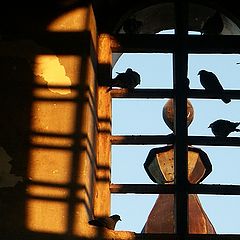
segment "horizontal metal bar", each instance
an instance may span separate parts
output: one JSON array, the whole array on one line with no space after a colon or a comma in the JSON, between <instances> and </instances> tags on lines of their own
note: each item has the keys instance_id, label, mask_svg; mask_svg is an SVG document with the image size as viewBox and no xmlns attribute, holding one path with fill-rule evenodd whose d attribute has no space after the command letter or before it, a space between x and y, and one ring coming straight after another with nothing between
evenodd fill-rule
<instances>
[{"instance_id":1,"label":"horizontal metal bar","mask_svg":"<svg viewBox=\"0 0 240 240\"><path fill-rule=\"evenodd\" d=\"M162 144L173 144L174 142L174 137L173 133L168 135L117 135L111 136L111 143L114 145L143 145ZM240 146L240 138L236 137L218 138L219 137L209 136L188 136L188 144L191 145L215 146Z\"/></svg>"},{"instance_id":2,"label":"horizontal metal bar","mask_svg":"<svg viewBox=\"0 0 240 240\"><path fill-rule=\"evenodd\" d=\"M110 188L111 193L122 194L130 193L139 194L172 194L176 193L177 190L176 185L172 184L165 185L159 184L112 184L111 183ZM190 184L186 186L186 191L190 194L202 194L223 195L240 195L240 185L233 185L213 184Z\"/></svg>"},{"instance_id":3,"label":"horizontal metal bar","mask_svg":"<svg viewBox=\"0 0 240 240\"><path fill-rule=\"evenodd\" d=\"M240 195L240 185L232 185L214 184L193 184L189 185L189 193L196 194L205 194L222 195Z\"/></svg>"},{"instance_id":4,"label":"horizontal metal bar","mask_svg":"<svg viewBox=\"0 0 240 240\"><path fill-rule=\"evenodd\" d=\"M219 99L219 97L213 94L201 89L190 89L188 93L188 98L193 98L210 99ZM240 90L224 90L224 95L227 97L229 97L234 100L240 99Z\"/></svg>"},{"instance_id":5,"label":"horizontal metal bar","mask_svg":"<svg viewBox=\"0 0 240 240\"><path fill-rule=\"evenodd\" d=\"M184 237L185 240L239 240L240 238L240 234L189 234ZM128 240L147 240L151 239L152 240L160 240L158 239L165 240L179 240L183 239L175 234L160 234L148 233L146 234L136 234L134 237L134 238Z\"/></svg>"},{"instance_id":6,"label":"horizontal metal bar","mask_svg":"<svg viewBox=\"0 0 240 240\"><path fill-rule=\"evenodd\" d=\"M111 91L111 97L114 98L173 98L174 94L172 89L134 89L133 91L129 91L125 89L114 89L112 90Z\"/></svg>"},{"instance_id":7,"label":"horizontal metal bar","mask_svg":"<svg viewBox=\"0 0 240 240\"><path fill-rule=\"evenodd\" d=\"M163 233L162 234L156 233L135 233L128 231L113 231L112 235L112 239L126 240L126 234L128 240L160 240L158 239L165 240L181 240L181 238L175 234L171 234ZM64 240L67 238L67 234L52 233L46 232L47 233L37 232L32 232L23 232L19 233L11 232L1 233L2 239L7 239L12 240L21 238L31 240L53 240L51 239L60 240ZM240 240L240 234L189 234L185 236L185 240ZM93 238L92 236L88 237L82 237L74 236L70 238L73 240L92 240ZM109 233L107 232L100 238L103 240L109 240Z\"/></svg>"},{"instance_id":8,"label":"horizontal metal bar","mask_svg":"<svg viewBox=\"0 0 240 240\"><path fill-rule=\"evenodd\" d=\"M188 240L239 240L240 238L240 234L190 234L185 238Z\"/></svg>"},{"instance_id":9,"label":"horizontal metal bar","mask_svg":"<svg viewBox=\"0 0 240 240\"><path fill-rule=\"evenodd\" d=\"M126 234L128 240L160 240L158 239L165 240L181 240L181 238L175 234L159 233L135 233L127 231L113 231L112 235L112 239L126 240ZM33 232L27 231L29 232L11 232L1 233L2 239L7 239L11 240L16 239L41 240L53 240L51 239L59 240L63 240L67 239L67 234L53 233L48 232L44 233L40 232ZM240 240L240 234L189 234L185 236L185 240ZM92 236L88 237L83 237L73 236L70 240L92 240L93 238ZM109 240L109 233L107 232L104 236L100 235L102 240Z\"/></svg>"},{"instance_id":10,"label":"horizontal metal bar","mask_svg":"<svg viewBox=\"0 0 240 240\"><path fill-rule=\"evenodd\" d=\"M114 145L130 145L128 144L137 145L142 145L161 144L169 144L173 143L173 135L171 134L167 135L133 135L115 136L111 136L111 143Z\"/></svg>"},{"instance_id":11,"label":"horizontal metal bar","mask_svg":"<svg viewBox=\"0 0 240 240\"><path fill-rule=\"evenodd\" d=\"M240 138L238 137L230 137L224 138L205 136L188 136L188 144L191 145L195 145L212 146L230 146L235 147L240 146Z\"/></svg>"},{"instance_id":12,"label":"horizontal metal bar","mask_svg":"<svg viewBox=\"0 0 240 240\"><path fill-rule=\"evenodd\" d=\"M167 194L165 193L174 194L176 191L176 186L172 184L167 185L149 184L112 184L111 183L110 188L111 193L120 193L118 194L125 193L146 194L160 194L158 193Z\"/></svg>"},{"instance_id":13,"label":"horizontal metal bar","mask_svg":"<svg viewBox=\"0 0 240 240\"><path fill-rule=\"evenodd\" d=\"M112 91L111 89L111 94L112 98L145 98L149 99L160 98L158 99L165 98L173 98L174 94L174 90L172 89L134 89L133 91L129 91L125 89L113 89ZM210 99L218 99L218 96L217 96L202 89L190 89L187 94L188 99L189 98ZM240 90L225 90L225 95L231 98L232 99L240 99Z\"/></svg>"},{"instance_id":14,"label":"horizontal metal bar","mask_svg":"<svg viewBox=\"0 0 240 240\"><path fill-rule=\"evenodd\" d=\"M113 52L131 52L136 53L143 52L147 53L158 52L170 53L174 51L175 47L176 37L173 35L168 35L170 36L164 35L147 34L129 35L122 34L119 34L112 36L111 47Z\"/></svg>"},{"instance_id":15,"label":"horizontal metal bar","mask_svg":"<svg viewBox=\"0 0 240 240\"><path fill-rule=\"evenodd\" d=\"M177 40L176 35L172 34L160 35L162 34L140 34L132 35L120 34L112 36L111 46L113 52L130 53L151 53L155 52L164 53L171 53L175 52L177 44ZM214 36L192 35L188 35L186 39L186 51L189 53L224 53L222 54L231 53L240 53L240 44L239 46L240 39L240 35L220 35Z\"/></svg>"}]
</instances>

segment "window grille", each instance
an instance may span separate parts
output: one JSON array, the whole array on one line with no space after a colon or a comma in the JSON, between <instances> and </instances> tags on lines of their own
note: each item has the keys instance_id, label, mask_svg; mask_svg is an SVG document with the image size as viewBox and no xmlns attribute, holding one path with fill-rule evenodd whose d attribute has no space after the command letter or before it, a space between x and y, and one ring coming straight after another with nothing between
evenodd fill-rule
<instances>
[{"instance_id":1,"label":"window grille","mask_svg":"<svg viewBox=\"0 0 240 240\"><path fill-rule=\"evenodd\" d=\"M143 184L110 184L110 190L111 194L131 193L140 194L175 194L175 208L176 234L136 234L136 239L159 239L160 235L164 239L239 239L240 235L236 234L222 234L210 235L206 234L202 235L188 233L188 194L205 194L228 195L240 195L240 185L198 184L189 184L187 178L187 145L194 145L217 146L240 146L240 138L234 137L229 137L223 140L208 136L188 136L187 131L187 122L186 115L187 98L210 99L218 99L213 94L205 92L205 90L191 89L187 91L187 85L183 83L187 76L188 60L188 54L195 53L193 54L236 53L240 53L239 36L222 35L214 36L188 35L187 12L188 12L187 1L175 1L176 16L176 31L174 35L158 35L142 34L130 35L118 34L111 37L110 48L112 52L121 53L173 53L173 61L174 85L173 89L135 89L132 93L122 89L115 89L110 92L108 102L115 98L157 99L168 98L174 98L175 126L175 136L163 135L128 135L124 136L114 135L109 135L109 141L111 145L132 145L169 144L174 143L175 149L175 184L171 185ZM225 90L226 95L233 99L240 99L240 90ZM108 79L111 76L110 69L107 69L108 75ZM108 111L110 111L111 103L108 104ZM111 113L107 114L111 119ZM107 157L110 158L110 153Z\"/></svg>"}]
</instances>

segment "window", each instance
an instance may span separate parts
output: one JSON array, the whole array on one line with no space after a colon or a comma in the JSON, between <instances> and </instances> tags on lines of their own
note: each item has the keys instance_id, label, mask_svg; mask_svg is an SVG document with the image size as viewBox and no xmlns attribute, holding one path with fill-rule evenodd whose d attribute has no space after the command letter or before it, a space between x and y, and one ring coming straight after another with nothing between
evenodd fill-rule
<instances>
[{"instance_id":1,"label":"window","mask_svg":"<svg viewBox=\"0 0 240 240\"><path fill-rule=\"evenodd\" d=\"M111 41L111 51L115 52L136 53L173 53L173 89L163 87L136 89L133 93L123 90L112 90L108 97L103 91L101 97L104 98L108 107L108 123L111 122L111 105L118 104L126 98L131 99L131 103L137 99L149 99L145 102L167 98L174 98L175 102L175 119L176 123L175 130L175 137L172 138L168 135L149 134L143 135L137 134L140 129L136 129L136 134L132 135L125 135L124 130L122 134L110 135L109 129L107 138L113 147L113 152L121 152L120 147L118 150L114 147L125 145L137 149L137 145L146 145L151 147L154 144L166 144L174 142L175 148L175 175L176 181L174 186L150 184L134 182L130 183L116 184L112 183L110 187L111 194L149 194L170 193L175 194L176 209L176 234L180 239L184 239L188 234L188 194L219 194L240 195L239 185L230 186L226 184L219 185L205 184L192 185L187 182L187 162L182 160L187 158L187 144L193 144L199 146L240 146L239 139L230 137L224 141L207 136L196 136L195 133L189 134L187 128L186 113L187 97L199 101L199 99L217 99L211 94L207 94L203 89L192 89L187 92L187 84L182 84L188 75L189 67L189 59L193 57L193 54L216 54L221 53L228 54L239 53L238 43L238 36L219 36L213 37L203 36L187 35L187 16L186 18L187 7L185 3L176 3L176 34L172 35L148 34L140 34L129 37L121 34L114 36ZM239 99L239 90L226 90L232 99ZM226 236L217 235L214 239L227 239ZM110 169L110 154L107 152L108 162ZM111 77L111 67L106 69L109 75ZM218 45L216 46L215 38L217 38Z\"/></svg>"}]
</instances>

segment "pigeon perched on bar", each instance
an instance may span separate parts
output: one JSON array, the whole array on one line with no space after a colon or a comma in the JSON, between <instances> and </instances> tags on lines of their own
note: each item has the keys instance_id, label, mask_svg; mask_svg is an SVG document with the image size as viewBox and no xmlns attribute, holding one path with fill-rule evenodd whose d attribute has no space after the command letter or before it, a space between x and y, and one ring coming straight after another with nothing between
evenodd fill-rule
<instances>
[{"instance_id":1,"label":"pigeon perched on bar","mask_svg":"<svg viewBox=\"0 0 240 240\"><path fill-rule=\"evenodd\" d=\"M137 20L134 18L128 18L123 24L123 29L126 34L136 34L140 33L141 29L143 25L143 23L141 21Z\"/></svg>"},{"instance_id":2,"label":"pigeon perched on bar","mask_svg":"<svg viewBox=\"0 0 240 240\"><path fill-rule=\"evenodd\" d=\"M240 125L240 122L232 122L228 120L226 120L220 119L215 121L208 126L208 128L211 128L212 133L217 137L226 137L232 132L239 132L240 130L236 128Z\"/></svg>"},{"instance_id":3,"label":"pigeon perched on bar","mask_svg":"<svg viewBox=\"0 0 240 240\"><path fill-rule=\"evenodd\" d=\"M218 97L225 103L230 103L231 101L231 99L224 94L224 90L216 75L212 72L204 70L200 70L198 73L198 74L200 77L200 82L201 84L205 89L206 90L213 93Z\"/></svg>"},{"instance_id":4,"label":"pigeon perched on bar","mask_svg":"<svg viewBox=\"0 0 240 240\"><path fill-rule=\"evenodd\" d=\"M188 77L186 80L187 85L187 89L190 90L190 81Z\"/></svg>"},{"instance_id":5,"label":"pigeon perched on bar","mask_svg":"<svg viewBox=\"0 0 240 240\"><path fill-rule=\"evenodd\" d=\"M125 88L131 90L133 90L136 86L140 84L141 78L140 80L140 75L135 71L134 71L130 68L129 67L126 71L121 73L117 72L118 75L114 78L112 80L110 84L110 86L107 90L107 92L113 89L112 88L112 87L116 87Z\"/></svg>"},{"instance_id":6,"label":"pigeon perched on bar","mask_svg":"<svg viewBox=\"0 0 240 240\"><path fill-rule=\"evenodd\" d=\"M88 223L91 225L99 227L104 227L109 229L114 230L117 222L122 220L118 214L115 214L109 217L100 217L89 221Z\"/></svg>"},{"instance_id":7,"label":"pigeon perched on bar","mask_svg":"<svg viewBox=\"0 0 240 240\"><path fill-rule=\"evenodd\" d=\"M215 13L215 14L207 18L207 19L203 24L203 25L201 29L201 35L219 35L222 31L224 27L224 24L221 15L217 10Z\"/></svg>"}]
</instances>

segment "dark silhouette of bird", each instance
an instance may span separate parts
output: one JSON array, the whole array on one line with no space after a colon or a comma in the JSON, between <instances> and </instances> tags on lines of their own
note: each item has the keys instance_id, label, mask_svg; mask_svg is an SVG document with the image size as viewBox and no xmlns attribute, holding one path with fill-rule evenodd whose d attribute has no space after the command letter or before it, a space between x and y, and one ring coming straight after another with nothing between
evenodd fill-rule
<instances>
[{"instance_id":1,"label":"dark silhouette of bird","mask_svg":"<svg viewBox=\"0 0 240 240\"><path fill-rule=\"evenodd\" d=\"M113 215L109 217L102 217L94 219L89 221L88 223L91 225L99 227L104 227L109 229L114 230L117 222L122 220L118 214L114 214L116 215Z\"/></svg>"},{"instance_id":2,"label":"dark silhouette of bird","mask_svg":"<svg viewBox=\"0 0 240 240\"><path fill-rule=\"evenodd\" d=\"M190 82L189 78L186 78L187 89L189 90L190 88Z\"/></svg>"},{"instance_id":3,"label":"dark silhouette of bird","mask_svg":"<svg viewBox=\"0 0 240 240\"><path fill-rule=\"evenodd\" d=\"M134 71L130 68L128 68L125 72L121 73L119 73L117 72L118 75L111 81L110 86L107 90L107 92L111 90L113 88L111 87L116 87L125 88L131 90L133 90L139 83L140 85L141 78L140 80L140 75L136 72Z\"/></svg>"},{"instance_id":4,"label":"dark silhouette of bird","mask_svg":"<svg viewBox=\"0 0 240 240\"><path fill-rule=\"evenodd\" d=\"M207 19L203 24L203 25L201 29L201 35L219 35L222 31L224 27L224 24L221 15L217 10L215 13L215 14L207 18Z\"/></svg>"},{"instance_id":5,"label":"dark silhouette of bird","mask_svg":"<svg viewBox=\"0 0 240 240\"><path fill-rule=\"evenodd\" d=\"M220 119L215 121L208 126L208 128L211 128L213 134L217 137L226 137L232 132L239 132L240 130L236 128L240 125L240 122L232 122L228 120L226 120Z\"/></svg>"},{"instance_id":6,"label":"dark silhouette of bird","mask_svg":"<svg viewBox=\"0 0 240 240\"><path fill-rule=\"evenodd\" d=\"M123 29L126 34L136 34L140 33L143 25L142 21L137 20L134 18L128 18L123 24Z\"/></svg>"},{"instance_id":7,"label":"dark silhouette of bird","mask_svg":"<svg viewBox=\"0 0 240 240\"><path fill-rule=\"evenodd\" d=\"M198 73L198 74L200 77L200 82L201 84L205 89L206 90L213 93L218 97L225 103L227 103L231 102L231 99L224 94L224 90L217 77L213 72L208 71L204 70L200 70Z\"/></svg>"}]
</instances>

